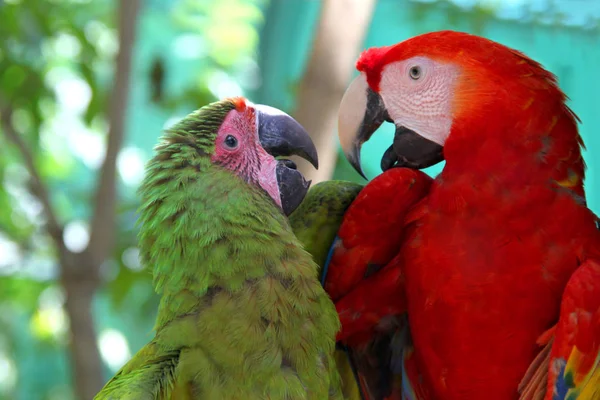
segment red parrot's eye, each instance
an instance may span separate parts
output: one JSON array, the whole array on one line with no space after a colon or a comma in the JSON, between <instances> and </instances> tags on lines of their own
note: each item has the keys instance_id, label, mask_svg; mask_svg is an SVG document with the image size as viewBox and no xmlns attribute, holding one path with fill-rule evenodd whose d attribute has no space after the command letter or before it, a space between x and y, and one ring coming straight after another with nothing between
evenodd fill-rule
<instances>
[{"instance_id":1,"label":"red parrot's eye","mask_svg":"<svg viewBox=\"0 0 600 400\"><path fill-rule=\"evenodd\" d=\"M414 66L410 68L409 73L410 78L414 80L418 80L421 76L421 67L417 66Z\"/></svg>"}]
</instances>

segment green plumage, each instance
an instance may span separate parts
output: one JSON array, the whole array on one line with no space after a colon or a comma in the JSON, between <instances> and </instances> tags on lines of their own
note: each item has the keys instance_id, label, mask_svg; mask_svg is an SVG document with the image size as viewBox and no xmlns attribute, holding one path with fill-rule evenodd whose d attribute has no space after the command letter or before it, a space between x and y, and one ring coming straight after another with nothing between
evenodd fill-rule
<instances>
[{"instance_id":1,"label":"green plumage","mask_svg":"<svg viewBox=\"0 0 600 400\"><path fill-rule=\"evenodd\" d=\"M311 255L321 269L324 265L330 248L341 224L346 210L363 187L363 185L346 181L337 180L321 182L312 187L302 203L289 217L290 223L294 232L304 247Z\"/></svg>"},{"instance_id":2,"label":"green plumage","mask_svg":"<svg viewBox=\"0 0 600 400\"><path fill-rule=\"evenodd\" d=\"M141 201L139 242L143 263L153 267L156 291L162 296L155 326L155 338L135 355L97 395L96 399L237 399L249 400L312 399L341 399L339 378L333 358L335 333L339 330L339 322L333 305L318 280L315 264L294 235L286 218L264 191L246 182L230 171L210 162L218 128L234 105L228 100L204 106L167 132L148 165L146 176L140 190Z\"/></svg>"},{"instance_id":3,"label":"green plumage","mask_svg":"<svg viewBox=\"0 0 600 400\"><path fill-rule=\"evenodd\" d=\"M294 232L305 248L313 257L319 268L319 278L325 264L330 248L339 229L346 211L363 187L362 185L346 181L326 181L317 184L310 189L301 205L290 215L289 220ZM337 349L334 355L338 371L341 378L342 392L344 400L362 400L361 392L348 355L343 349Z\"/></svg>"}]
</instances>

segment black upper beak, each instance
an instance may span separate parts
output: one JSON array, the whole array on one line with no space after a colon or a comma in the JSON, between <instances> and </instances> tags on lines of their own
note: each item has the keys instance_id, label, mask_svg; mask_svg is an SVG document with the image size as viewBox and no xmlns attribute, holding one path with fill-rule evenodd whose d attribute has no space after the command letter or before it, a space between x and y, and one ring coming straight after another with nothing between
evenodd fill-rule
<instances>
[{"instance_id":1,"label":"black upper beak","mask_svg":"<svg viewBox=\"0 0 600 400\"><path fill-rule=\"evenodd\" d=\"M265 150L274 157L279 156L286 156L297 155L309 161L314 167L318 169L318 157L316 148L310 137L302 125L290 116L282 111L272 107L264 105L254 105L257 113L258 132L260 143Z\"/></svg>"},{"instance_id":2,"label":"black upper beak","mask_svg":"<svg viewBox=\"0 0 600 400\"><path fill-rule=\"evenodd\" d=\"M362 145L371 138L374 133L384 121L393 122L381 96L369 87L362 73L351 83L344 96L340 106L338 127L339 131L340 142L348 160L358 173L366 179L360 164L360 153ZM393 143L384 154L381 161L381 167L383 171L393 167L426 168L443 160L443 147L421 136L416 132L396 123L396 130Z\"/></svg>"},{"instance_id":3,"label":"black upper beak","mask_svg":"<svg viewBox=\"0 0 600 400\"><path fill-rule=\"evenodd\" d=\"M255 105L257 115L258 135L262 147L273 157L296 155L308 160L314 167L318 169L318 158L316 148L309 135L303 127L289 115L275 108L264 105ZM279 189L282 208L286 216L292 213L300 204L308 191L310 184L296 168L296 164L289 160L279 160L276 169L276 175Z\"/></svg>"}]
</instances>

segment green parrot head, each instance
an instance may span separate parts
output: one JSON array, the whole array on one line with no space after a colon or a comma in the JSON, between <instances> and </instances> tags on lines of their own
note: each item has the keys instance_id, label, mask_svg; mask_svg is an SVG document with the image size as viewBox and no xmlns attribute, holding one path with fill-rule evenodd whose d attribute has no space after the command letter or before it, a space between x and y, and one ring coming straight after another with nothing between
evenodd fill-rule
<instances>
[{"instance_id":1,"label":"green parrot head","mask_svg":"<svg viewBox=\"0 0 600 400\"><path fill-rule=\"evenodd\" d=\"M295 210L304 198L310 185L296 168L293 161L286 159L278 159L274 157L296 155L306 159L318 169L318 160L316 148L304 128L289 115L273 107L253 103L241 97L224 100L210 104L189 115L168 131L163 143L157 148L158 156L156 161L163 163L165 157L178 160L182 164L182 168L190 164L196 165L199 171L205 171L216 166L228 170L244 180L248 184L259 187L267 193L287 216Z\"/></svg>"},{"instance_id":2,"label":"green parrot head","mask_svg":"<svg viewBox=\"0 0 600 400\"><path fill-rule=\"evenodd\" d=\"M266 244L275 239L280 242L296 240L285 217L297 208L307 193L309 184L291 161L275 157L297 155L317 166L316 148L304 128L290 116L272 107L254 104L243 98L231 98L209 104L190 114L165 132L155 150L155 155L147 164L145 177L139 190L141 201L138 220L140 252L143 264L154 267L155 290L160 294L177 292L185 288L201 296L214 286L237 288L250 276L263 274L268 263L263 262L266 249L277 256ZM178 312L184 312L187 307L183 301L176 311L160 312L158 326ZM252 263L247 262L252 258L263 261ZM284 240L285 231L289 229L289 238Z\"/></svg>"}]
</instances>

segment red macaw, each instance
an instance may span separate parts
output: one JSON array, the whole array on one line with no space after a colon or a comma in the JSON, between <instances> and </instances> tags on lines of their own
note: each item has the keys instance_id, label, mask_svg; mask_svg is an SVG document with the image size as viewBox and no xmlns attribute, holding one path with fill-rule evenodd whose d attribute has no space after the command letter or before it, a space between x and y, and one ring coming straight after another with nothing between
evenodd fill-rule
<instances>
[{"instance_id":1,"label":"red macaw","mask_svg":"<svg viewBox=\"0 0 600 400\"><path fill-rule=\"evenodd\" d=\"M347 158L360 173L360 147L385 120L397 126L393 143L382 157L382 168L399 179L393 187L381 187L399 196L378 204L382 209L397 208L385 223L390 240L379 253L372 252L380 246L369 222L353 227L353 207L360 211L357 197L345 216L327 267L326 288L334 299L343 327L338 339L351 347L364 342L393 316L407 314L411 341L402 343L402 395L408 399L474 400L541 399L600 399L600 231L597 217L587 208L583 186L584 168L576 117L552 74L523 54L495 42L469 34L445 30L418 36L392 46L366 50L356 64L360 73L347 90L340 107L339 136ZM431 183L417 170L444 160L444 170ZM384 248L393 242L395 250ZM376 268L367 268L373 259Z\"/></svg>"}]
</instances>

